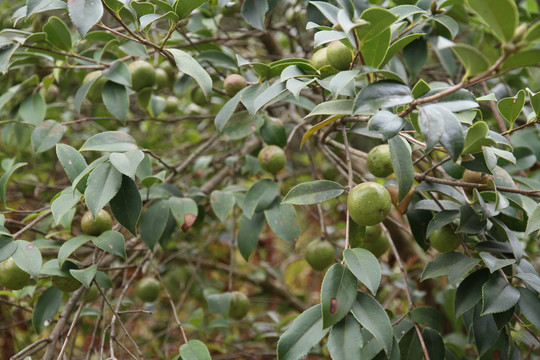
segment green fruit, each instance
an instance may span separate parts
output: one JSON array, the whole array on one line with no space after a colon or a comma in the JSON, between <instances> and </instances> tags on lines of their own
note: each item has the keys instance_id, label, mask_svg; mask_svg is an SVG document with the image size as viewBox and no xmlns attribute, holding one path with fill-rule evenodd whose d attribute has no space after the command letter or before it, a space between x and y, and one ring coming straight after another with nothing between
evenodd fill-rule
<instances>
[{"instance_id":1,"label":"green fruit","mask_svg":"<svg viewBox=\"0 0 540 360\"><path fill-rule=\"evenodd\" d=\"M266 118L264 123L260 130L261 136L267 145L275 145L279 147L284 147L287 142L287 138L284 126L281 120L276 118Z\"/></svg>"},{"instance_id":2,"label":"green fruit","mask_svg":"<svg viewBox=\"0 0 540 360\"><path fill-rule=\"evenodd\" d=\"M349 193L347 202L347 206L351 217L357 224L362 226L375 225L379 223L386 218L391 208L391 197L385 187L375 182L365 182L354 187Z\"/></svg>"},{"instance_id":3,"label":"green fruit","mask_svg":"<svg viewBox=\"0 0 540 360\"><path fill-rule=\"evenodd\" d=\"M138 298L145 302L153 302L159 297L160 289L161 291L161 286L159 281L153 278L149 277L145 277L137 282L135 289L135 293Z\"/></svg>"},{"instance_id":4,"label":"green fruit","mask_svg":"<svg viewBox=\"0 0 540 360\"><path fill-rule=\"evenodd\" d=\"M377 257L381 256L388 251L389 247L389 243L387 238L378 224L375 226L367 226L365 236L361 242L359 247L370 251Z\"/></svg>"},{"instance_id":5,"label":"green fruit","mask_svg":"<svg viewBox=\"0 0 540 360\"><path fill-rule=\"evenodd\" d=\"M326 47L318 50L313 54L311 61L312 65L318 70L319 70L324 67L330 65L327 58L327 49Z\"/></svg>"},{"instance_id":6,"label":"green fruit","mask_svg":"<svg viewBox=\"0 0 540 360\"><path fill-rule=\"evenodd\" d=\"M174 96L168 96L165 101L165 106L164 111L171 114L176 113L180 104L180 102L178 98Z\"/></svg>"},{"instance_id":7,"label":"green fruit","mask_svg":"<svg viewBox=\"0 0 540 360\"><path fill-rule=\"evenodd\" d=\"M204 106L208 104L208 100L205 95L203 91L200 87L195 87L193 91L191 93L191 98L192 102L199 106Z\"/></svg>"},{"instance_id":8,"label":"green fruit","mask_svg":"<svg viewBox=\"0 0 540 360\"><path fill-rule=\"evenodd\" d=\"M81 220L81 228L84 233L88 235L97 236L104 232L112 229L112 219L110 215L106 210L102 209L98 213L94 220L92 213L88 211L84 214Z\"/></svg>"},{"instance_id":9,"label":"green fruit","mask_svg":"<svg viewBox=\"0 0 540 360\"><path fill-rule=\"evenodd\" d=\"M231 97L232 97L241 90L246 87L247 83L244 77L238 74L234 74L227 76L224 81L224 89L227 94Z\"/></svg>"},{"instance_id":10,"label":"green fruit","mask_svg":"<svg viewBox=\"0 0 540 360\"><path fill-rule=\"evenodd\" d=\"M378 177L386 177L394 172L390 152L389 145L384 144L375 147L368 153L367 160L367 166L369 171L374 175Z\"/></svg>"},{"instance_id":11,"label":"green fruit","mask_svg":"<svg viewBox=\"0 0 540 360\"><path fill-rule=\"evenodd\" d=\"M348 70L353 59L353 55L351 50L345 45L339 41L336 40L331 42L327 49L327 59L331 66L339 70Z\"/></svg>"},{"instance_id":12,"label":"green fruit","mask_svg":"<svg viewBox=\"0 0 540 360\"><path fill-rule=\"evenodd\" d=\"M149 63L145 61L138 60L133 62L128 65L129 70L131 74L132 82L132 88L134 91L138 91L144 88L151 87L153 86L156 80L156 72L153 66Z\"/></svg>"},{"instance_id":13,"label":"green fruit","mask_svg":"<svg viewBox=\"0 0 540 360\"><path fill-rule=\"evenodd\" d=\"M9 257L9 258L0 263L0 286L13 290L18 290L24 287L28 282L30 275L26 272L19 268L14 261L13 257Z\"/></svg>"},{"instance_id":14,"label":"green fruit","mask_svg":"<svg viewBox=\"0 0 540 360\"><path fill-rule=\"evenodd\" d=\"M89 288L87 292L86 299L85 299L87 303L90 303L97 299L99 292L97 286L94 284Z\"/></svg>"},{"instance_id":15,"label":"green fruit","mask_svg":"<svg viewBox=\"0 0 540 360\"><path fill-rule=\"evenodd\" d=\"M53 84L51 84L46 91L43 87L40 92L44 97L46 102L49 103L55 102L58 99L60 95L60 91L57 85Z\"/></svg>"},{"instance_id":16,"label":"green fruit","mask_svg":"<svg viewBox=\"0 0 540 360\"><path fill-rule=\"evenodd\" d=\"M236 1L230 1L223 6L220 10L221 14L222 14L227 17L229 17L233 16L240 11L240 3L238 0Z\"/></svg>"},{"instance_id":17,"label":"green fruit","mask_svg":"<svg viewBox=\"0 0 540 360\"><path fill-rule=\"evenodd\" d=\"M328 267L334 260L334 256L335 254L333 246L327 241L320 240L316 240L309 243L307 247L306 246L305 258L308 263L314 270L321 271Z\"/></svg>"},{"instance_id":18,"label":"green fruit","mask_svg":"<svg viewBox=\"0 0 540 360\"><path fill-rule=\"evenodd\" d=\"M97 78L90 87L86 95L86 98L93 103L98 103L102 102L102 92L104 85L108 79L102 75L102 71L94 71L87 74L83 80L83 84L87 83Z\"/></svg>"},{"instance_id":19,"label":"green fruit","mask_svg":"<svg viewBox=\"0 0 540 360\"><path fill-rule=\"evenodd\" d=\"M156 68L158 69L155 69L155 83L157 87L158 91L169 86L169 78L168 73L164 70L160 68Z\"/></svg>"},{"instance_id":20,"label":"green fruit","mask_svg":"<svg viewBox=\"0 0 540 360\"><path fill-rule=\"evenodd\" d=\"M73 277L52 276L52 284L58 289L64 292L72 292L76 290L82 286L82 285L78 280Z\"/></svg>"},{"instance_id":21,"label":"green fruit","mask_svg":"<svg viewBox=\"0 0 540 360\"><path fill-rule=\"evenodd\" d=\"M274 145L270 145L265 147L259 152L258 156L258 160L260 165L264 170L269 172L273 174L277 173L284 168L286 163L286 159L285 155L283 151L280 147Z\"/></svg>"},{"instance_id":22,"label":"green fruit","mask_svg":"<svg viewBox=\"0 0 540 360\"><path fill-rule=\"evenodd\" d=\"M231 294L231 299L228 316L234 319L238 320L244 317L248 312L250 308L250 302L247 296L241 292L237 291L233 291Z\"/></svg>"},{"instance_id":23,"label":"green fruit","mask_svg":"<svg viewBox=\"0 0 540 360\"><path fill-rule=\"evenodd\" d=\"M433 248L440 252L447 252L452 251L458 248L461 243L460 239L453 229L448 225L444 226L444 227L437 229L430 234L429 240Z\"/></svg>"},{"instance_id":24,"label":"green fruit","mask_svg":"<svg viewBox=\"0 0 540 360\"><path fill-rule=\"evenodd\" d=\"M169 61L163 61L163 62L159 64L159 68L164 70L167 74L172 74L176 71L176 67Z\"/></svg>"}]
</instances>

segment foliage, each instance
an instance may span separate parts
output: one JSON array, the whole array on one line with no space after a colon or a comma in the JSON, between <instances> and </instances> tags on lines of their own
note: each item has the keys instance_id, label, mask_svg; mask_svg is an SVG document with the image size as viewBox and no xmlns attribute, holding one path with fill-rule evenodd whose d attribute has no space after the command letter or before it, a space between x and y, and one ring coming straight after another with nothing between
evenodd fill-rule
<instances>
[{"instance_id":1,"label":"foliage","mask_svg":"<svg viewBox=\"0 0 540 360\"><path fill-rule=\"evenodd\" d=\"M13 263L30 278L20 290L0 289L2 353L6 358L113 358L208 359L212 358L345 359L537 359L540 350L539 201L540 31L538 2L503 0L283 0L150 0L146 1L30 0L2 3L0 39L0 168L0 262ZM374 185L393 209L373 217L374 205L354 203L355 209L378 221L391 250L378 259L365 248L354 248L366 238L366 227L351 221L346 197L357 184ZM314 272L303 257L310 242L322 243L334 258L326 272ZM114 216L112 229L84 235L79 222L86 212L95 216L104 208ZM380 144L385 144L388 171L373 176L366 167L367 153ZM437 253L428 241L443 228L459 246L437 246L449 252ZM269 145L280 154L274 167L259 163L258 153ZM141 278L152 282L152 297L138 298L136 287ZM232 90L223 84L230 75L240 81ZM96 300L85 294L98 289Z\"/></svg>"}]
</instances>

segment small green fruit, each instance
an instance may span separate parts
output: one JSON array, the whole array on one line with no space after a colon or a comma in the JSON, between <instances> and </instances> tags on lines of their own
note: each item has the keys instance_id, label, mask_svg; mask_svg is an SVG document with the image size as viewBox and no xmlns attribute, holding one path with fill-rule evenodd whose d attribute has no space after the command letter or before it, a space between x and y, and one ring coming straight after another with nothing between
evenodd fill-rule
<instances>
[{"instance_id":1,"label":"small green fruit","mask_svg":"<svg viewBox=\"0 0 540 360\"><path fill-rule=\"evenodd\" d=\"M208 100L205 95L203 91L200 87L195 87L191 93L191 98L192 102L199 106L204 106L208 104Z\"/></svg>"},{"instance_id":2,"label":"small green fruit","mask_svg":"<svg viewBox=\"0 0 540 360\"><path fill-rule=\"evenodd\" d=\"M440 252L447 252L452 251L458 248L461 243L459 237L452 228L448 225L444 226L444 227L437 229L430 234L429 240L433 248Z\"/></svg>"},{"instance_id":3,"label":"small green fruit","mask_svg":"<svg viewBox=\"0 0 540 360\"><path fill-rule=\"evenodd\" d=\"M222 14L227 17L231 17L238 13L240 10L240 4L239 0L235 1L230 1L223 6L220 10L221 14Z\"/></svg>"},{"instance_id":4,"label":"small green fruit","mask_svg":"<svg viewBox=\"0 0 540 360\"><path fill-rule=\"evenodd\" d=\"M347 205L351 217L357 224L362 226L375 225L379 223L385 219L389 212L392 204L390 195L384 186L374 182L366 182L358 185L351 190L348 196Z\"/></svg>"},{"instance_id":5,"label":"small green fruit","mask_svg":"<svg viewBox=\"0 0 540 360\"><path fill-rule=\"evenodd\" d=\"M367 226L365 235L359 247L368 250L373 253L376 257L380 257L389 250L389 244L388 240L386 236L382 231L379 225L373 226Z\"/></svg>"},{"instance_id":6,"label":"small green fruit","mask_svg":"<svg viewBox=\"0 0 540 360\"><path fill-rule=\"evenodd\" d=\"M264 170L269 172L273 174L277 173L285 167L286 162L286 158L284 152L280 147L274 145L270 145L265 147L259 152L258 156L258 160L260 165Z\"/></svg>"},{"instance_id":7,"label":"small green fruit","mask_svg":"<svg viewBox=\"0 0 540 360\"><path fill-rule=\"evenodd\" d=\"M368 154L367 159L367 166L369 171L374 175L378 177L386 177L394 172L392 162L389 146L390 145L385 144L374 147Z\"/></svg>"},{"instance_id":8,"label":"small green fruit","mask_svg":"<svg viewBox=\"0 0 540 360\"><path fill-rule=\"evenodd\" d=\"M264 123L260 130L261 136L267 145L275 145L280 147L284 147L287 142L287 138L285 130L283 123L280 119L268 117L266 118Z\"/></svg>"},{"instance_id":9,"label":"small green fruit","mask_svg":"<svg viewBox=\"0 0 540 360\"><path fill-rule=\"evenodd\" d=\"M232 319L238 320L244 317L248 312L250 308L250 302L247 296L241 292L237 291L233 291L231 294L231 300L229 310L229 317L234 318Z\"/></svg>"},{"instance_id":10,"label":"small green fruit","mask_svg":"<svg viewBox=\"0 0 540 360\"><path fill-rule=\"evenodd\" d=\"M155 83L158 90L164 89L165 88L169 86L169 77L167 72L161 68L157 68L156 70L155 68Z\"/></svg>"},{"instance_id":11,"label":"small green fruit","mask_svg":"<svg viewBox=\"0 0 540 360\"><path fill-rule=\"evenodd\" d=\"M247 83L244 77L238 74L232 74L228 76L227 76L224 81L224 89L227 94L231 97L235 95L241 90L247 86Z\"/></svg>"},{"instance_id":12,"label":"small green fruit","mask_svg":"<svg viewBox=\"0 0 540 360\"><path fill-rule=\"evenodd\" d=\"M161 285L159 281L153 278L149 277L145 277L137 282L135 289L135 293L138 298L145 302L154 302L158 298L161 289Z\"/></svg>"},{"instance_id":13,"label":"small green fruit","mask_svg":"<svg viewBox=\"0 0 540 360\"><path fill-rule=\"evenodd\" d=\"M14 261L13 257L9 257L9 258L0 263L0 286L13 290L18 290L24 287L28 282L30 275L26 272L19 268Z\"/></svg>"},{"instance_id":14,"label":"small green fruit","mask_svg":"<svg viewBox=\"0 0 540 360\"><path fill-rule=\"evenodd\" d=\"M319 240L311 241L306 248L305 258L308 263L313 269L317 271L321 271L327 268L334 260L334 256L335 254L333 246L327 241Z\"/></svg>"},{"instance_id":15,"label":"small green fruit","mask_svg":"<svg viewBox=\"0 0 540 360\"><path fill-rule=\"evenodd\" d=\"M327 49L327 59L331 66L339 70L348 70L353 59L353 55L351 50L345 45L339 41L336 40L331 42Z\"/></svg>"},{"instance_id":16,"label":"small green fruit","mask_svg":"<svg viewBox=\"0 0 540 360\"><path fill-rule=\"evenodd\" d=\"M327 58L327 49L326 47L318 50L313 54L311 61L312 65L318 70L319 70L324 67L330 65Z\"/></svg>"},{"instance_id":17,"label":"small green fruit","mask_svg":"<svg viewBox=\"0 0 540 360\"><path fill-rule=\"evenodd\" d=\"M104 232L112 229L112 219L110 215L106 210L102 209L98 213L94 220L92 213L88 211L84 214L81 220L81 228L84 233L88 235L97 236Z\"/></svg>"},{"instance_id":18,"label":"small green fruit","mask_svg":"<svg viewBox=\"0 0 540 360\"><path fill-rule=\"evenodd\" d=\"M132 88L134 91L138 91L144 88L151 87L153 86L156 80L156 72L153 65L145 61L139 60L133 62L128 65L129 70L131 74L132 82Z\"/></svg>"},{"instance_id":19,"label":"small green fruit","mask_svg":"<svg viewBox=\"0 0 540 360\"><path fill-rule=\"evenodd\" d=\"M178 98L174 96L169 96L166 98L164 111L167 113L172 114L176 113L180 104L180 102Z\"/></svg>"},{"instance_id":20,"label":"small green fruit","mask_svg":"<svg viewBox=\"0 0 540 360\"><path fill-rule=\"evenodd\" d=\"M83 80L83 84L87 83L97 78L90 87L87 92L86 97L90 102L94 103L98 103L102 102L102 92L104 85L108 80L106 77L102 76L102 72L98 70L99 71L94 71L87 74Z\"/></svg>"}]
</instances>

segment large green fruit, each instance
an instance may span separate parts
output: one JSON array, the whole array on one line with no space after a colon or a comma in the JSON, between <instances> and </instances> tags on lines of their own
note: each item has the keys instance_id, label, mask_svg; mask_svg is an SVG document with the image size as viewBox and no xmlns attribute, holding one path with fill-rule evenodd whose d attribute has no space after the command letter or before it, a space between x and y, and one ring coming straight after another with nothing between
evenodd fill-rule
<instances>
[{"instance_id":1,"label":"large green fruit","mask_svg":"<svg viewBox=\"0 0 540 360\"><path fill-rule=\"evenodd\" d=\"M335 254L333 246L328 241L318 240L310 242L306 248L305 258L308 263L314 270L321 271L328 267L334 260L334 256Z\"/></svg>"},{"instance_id":2,"label":"large green fruit","mask_svg":"<svg viewBox=\"0 0 540 360\"><path fill-rule=\"evenodd\" d=\"M98 70L99 71L94 71L87 74L83 80L83 85L97 78L90 87L86 95L86 98L93 103L98 103L102 102L102 92L104 85L107 81L106 77L102 76L102 72Z\"/></svg>"},{"instance_id":3,"label":"large green fruit","mask_svg":"<svg viewBox=\"0 0 540 360\"><path fill-rule=\"evenodd\" d=\"M135 292L136 296L140 299L145 302L154 302L159 296L161 288L161 285L159 281L153 278L149 277L145 277L138 281L136 285Z\"/></svg>"},{"instance_id":4,"label":"large green fruit","mask_svg":"<svg viewBox=\"0 0 540 360\"><path fill-rule=\"evenodd\" d=\"M246 315L250 308L250 302L247 296L241 292L237 291L233 291L231 294L231 299L228 316L232 318L238 320L242 318Z\"/></svg>"},{"instance_id":5,"label":"large green fruit","mask_svg":"<svg viewBox=\"0 0 540 360\"><path fill-rule=\"evenodd\" d=\"M375 147L368 153L367 160L367 166L369 171L374 175L378 177L386 177L394 172L393 167L392 161L390 153L389 145L384 144Z\"/></svg>"},{"instance_id":6,"label":"large green fruit","mask_svg":"<svg viewBox=\"0 0 540 360\"><path fill-rule=\"evenodd\" d=\"M228 76L227 76L224 81L224 89L227 94L231 97L232 97L241 90L246 87L247 83L244 77L238 74L232 74Z\"/></svg>"},{"instance_id":7,"label":"large green fruit","mask_svg":"<svg viewBox=\"0 0 540 360\"><path fill-rule=\"evenodd\" d=\"M273 174L277 173L285 167L286 162L286 158L284 152L280 147L274 145L270 145L265 147L260 151L258 155L258 159L259 163L264 170L269 172Z\"/></svg>"},{"instance_id":8,"label":"large green fruit","mask_svg":"<svg viewBox=\"0 0 540 360\"><path fill-rule=\"evenodd\" d=\"M134 91L138 91L144 88L151 87L153 86L156 80L156 72L153 65L145 61L139 60L133 62L128 65L129 70L131 74L132 82L132 88Z\"/></svg>"},{"instance_id":9,"label":"large green fruit","mask_svg":"<svg viewBox=\"0 0 540 360\"><path fill-rule=\"evenodd\" d=\"M381 256L388 251L389 247L389 243L386 236L379 225L373 226L367 226L365 235L360 244L359 247L370 251L377 257Z\"/></svg>"},{"instance_id":10,"label":"large green fruit","mask_svg":"<svg viewBox=\"0 0 540 360\"><path fill-rule=\"evenodd\" d=\"M277 118L267 117L264 123L260 130L261 136L267 145L275 145L279 147L284 147L287 142L287 138L284 126L281 120Z\"/></svg>"},{"instance_id":11,"label":"large green fruit","mask_svg":"<svg viewBox=\"0 0 540 360\"><path fill-rule=\"evenodd\" d=\"M330 65L327 58L327 49L326 47L318 50L313 54L311 61L312 65L318 70L319 70L324 67Z\"/></svg>"},{"instance_id":12,"label":"large green fruit","mask_svg":"<svg viewBox=\"0 0 540 360\"><path fill-rule=\"evenodd\" d=\"M0 263L0 286L13 290L18 290L25 286L28 282L30 275L18 267L14 261L13 257L9 257L9 258Z\"/></svg>"},{"instance_id":13,"label":"large green fruit","mask_svg":"<svg viewBox=\"0 0 540 360\"><path fill-rule=\"evenodd\" d=\"M177 112L179 107L180 103L179 99L175 96L168 96L165 101L165 106L164 110L166 113L173 114Z\"/></svg>"},{"instance_id":14,"label":"large green fruit","mask_svg":"<svg viewBox=\"0 0 540 360\"><path fill-rule=\"evenodd\" d=\"M455 232L449 225L444 226L444 227L437 229L430 234L429 240L433 248L434 248L440 252L447 252L452 251L458 248L461 243L459 236Z\"/></svg>"},{"instance_id":15,"label":"large green fruit","mask_svg":"<svg viewBox=\"0 0 540 360\"><path fill-rule=\"evenodd\" d=\"M204 106L208 104L208 100L205 95L203 91L200 87L196 86L191 93L191 98L192 102L199 106Z\"/></svg>"},{"instance_id":16,"label":"large green fruit","mask_svg":"<svg viewBox=\"0 0 540 360\"><path fill-rule=\"evenodd\" d=\"M353 55L351 50L345 45L339 41L337 40L331 42L327 49L326 55L329 63L333 67L339 70L348 70L353 59Z\"/></svg>"},{"instance_id":17,"label":"large green fruit","mask_svg":"<svg viewBox=\"0 0 540 360\"><path fill-rule=\"evenodd\" d=\"M357 224L362 226L375 225L379 223L386 218L391 208L391 197L385 187L375 182L366 182L358 185L351 190L348 195L347 206L351 217Z\"/></svg>"},{"instance_id":18,"label":"large green fruit","mask_svg":"<svg viewBox=\"0 0 540 360\"><path fill-rule=\"evenodd\" d=\"M110 214L106 210L102 209L98 213L94 220L92 213L88 211L84 214L81 220L81 228L84 233L88 235L97 236L104 232L112 229L112 219Z\"/></svg>"},{"instance_id":19,"label":"large green fruit","mask_svg":"<svg viewBox=\"0 0 540 360\"><path fill-rule=\"evenodd\" d=\"M158 90L168 87L170 83L169 76L167 72L161 68L157 68L156 70L155 68L155 83Z\"/></svg>"}]
</instances>

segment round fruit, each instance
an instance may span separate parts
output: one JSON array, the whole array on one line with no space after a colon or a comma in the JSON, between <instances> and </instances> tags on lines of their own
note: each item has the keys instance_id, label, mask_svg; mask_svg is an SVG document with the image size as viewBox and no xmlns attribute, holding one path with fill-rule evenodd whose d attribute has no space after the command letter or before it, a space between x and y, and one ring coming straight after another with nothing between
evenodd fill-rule
<instances>
[{"instance_id":1,"label":"round fruit","mask_svg":"<svg viewBox=\"0 0 540 360\"><path fill-rule=\"evenodd\" d=\"M314 270L321 271L328 267L334 260L334 255L335 255L333 246L329 242L321 240L317 240L310 242L306 248L305 258L308 263Z\"/></svg>"},{"instance_id":2,"label":"round fruit","mask_svg":"<svg viewBox=\"0 0 540 360\"><path fill-rule=\"evenodd\" d=\"M285 146L287 142L287 138L284 126L281 120L276 118L266 118L264 123L260 130L261 136L267 145L275 145L281 147Z\"/></svg>"},{"instance_id":3,"label":"round fruit","mask_svg":"<svg viewBox=\"0 0 540 360\"><path fill-rule=\"evenodd\" d=\"M177 97L173 96L169 96L166 98L164 111L171 114L176 113L180 104L180 102Z\"/></svg>"},{"instance_id":4,"label":"round fruit","mask_svg":"<svg viewBox=\"0 0 540 360\"><path fill-rule=\"evenodd\" d=\"M167 74L171 74L175 72L176 71L176 67L169 61L163 61L163 62L159 64L159 68L163 69Z\"/></svg>"},{"instance_id":5,"label":"round fruit","mask_svg":"<svg viewBox=\"0 0 540 360\"><path fill-rule=\"evenodd\" d=\"M326 47L318 50L313 54L311 61L312 65L318 70L319 70L324 67L330 65L327 58L327 49Z\"/></svg>"},{"instance_id":6,"label":"round fruit","mask_svg":"<svg viewBox=\"0 0 540 360\"><path fill-rule=\"evenodd\" d=\"M169 83L169 77L166 71L160 68L156 68L158 69L155 69L155 82L158 90L168 87Z\"/></svg>"},{"instance_id":7,"label":"round fruit","mask_svg":"<svg viewBox=\"0 0 540 360\"><path fill-rule=\"evenodd\" d=\"M386 177L393 173L393 168L392 161L390 153L389 145L384 144L375 147L368 153L367 160L367 166L369 171L374 175L378 177Z\"/></svg>"},{"instance_id":8,"label":"round fruit","mask_svg":"<svg viewBox=\"0 0 540 360\"><path fill-rule=\"evenodd\" d=\"M382 231L379 225L374 226L367 226L365 235L359 247L368 250L373 253L377 257L382 256L389 248L389 244L388 240L386 236Z\"/></svg>"},{"instance_id":9,"label":"round fruit","mask_svg":"<svg viewBox=\"0 0 540 360\"><path fill-rule=\"evenodd\" d=\"M156 80L156 72L153 66L149 63L144 61L139 60L133 62L128 65L129 70L131 74L132 82L132 88L134 91L138 91L144 88L153 86Z\"/></svg>"},{"instance_id":10,"label":"round fruit","mask_svg":"<svg viewBox=\"0 0 540 360\"><path fill-rule=\"evenodd\" d=\"M231 300L229 310L229 317L238 320L242 318L246 315L250 308L250 302L247 296L241 292L237 291L233 291L231 294Z\"/></svg>"},{"instance_id":11,"label":"round fruit","mask_svg":"<svg viewBox=\"0 0 540 360\"><path fill-rule=\"evenodd\" d=\"M13 290L18 290L25 286L28 282L30 275L18 267L14 261L13 257L11 257L0 263L0 286Z\"/></svg>"},{"instance_id":12,"label":"round fruit","mask_svg":"<svg viewBox=\"0 0 540 360\"><path fill-rule=\"evenodd\" d=\"M238 93L241 90L246 87L247 83L244 77L238 74L234 74L227 76L224 81L224 89L227 94L232 97Z\"/></svg>"},{"instance_id":13,"label":"round fruit","mask_svg":"<svg viewBox=\"0 0 540 360\"><path fill-rule=\"evenodd\" d=\"M285 167L286 162L286 158L284 152L280 147L274 145L270 145L265 147L260 151L258 155L258 159L259 163L263 169L273 174L277 173Z\"/></svg>"},{"instance_id":14,"label":"round fruit","mask_svg":"<svg viewBox=\"0 0 540 360\"><path fill-rule=\"evenodd\" d=\"M351 217L357 224L362 226L375 225L379 223L386 218L391 208L391 197L387 190L380 184L373 182L366 182L358 185L351 190L348 195L347 206Z\"/></svg>"},{"instance_id":15,"label":"round fruit","mask_svg":"<svg viewBox=\"0 0 540 360\"><path fill-rule=\"evenodd\" d=\"M51 84L48 88L47 90L43 89L40 91L44 97L46 102L49 103L55 102L59 97L60 95L60 91L57 85L53 84Z\"/></svg>"},{"instance_id":16,"label":"round fruit","mask_svg":"<svg viewBox=\"0 0 540 360\"><path fill-rule=\"evenodd\" d=\"M71 276L67 277L59 276L53 276L52 279L52 284L58 289L64 292L72 292L76 290L82 286L82 285L78 280Z\"/></svg>"},{"instance_id":17,"label":"round fruit","mask_svg":"<svg viewBox=\"0 0 540 360\"><path fill-rule=\"evenodd\" d=\"M327 49L327 59L331 66L339 70L348 70L353 59L352 51L345 45L339 41L337 40L331 42Z\"/></svg>"},{"instance_id":18,"label":"round fruit","mask_svg":"<svg viewBox=\"0 0 540 360\"><path fill-rule=\"evenodd\" d=\"M223 15L228 17L233 16L240 11L240 5L239 1L230 1L224 5L221 9L220 11Z\"/></svg>"},{"instance_id":19,"label":"round fruit","mask_svg":"<svg viewBox=\"0 0 540 360\"><path fill-rule=\"evenodd\" d=\"M94 220L92 213L88 211L84 214L81 220L81 228L84 233L88 235L97 236L104 232L112 229L112 219L110 215L106 210L102 209L98 213Z\"/></svg>"},{"instance_id":20,"label":"round fruit","mask_svg":"<svg viewBox=\"0 0 540 360\"><path fill-rule=\"evenodd\" d=\"M83 80L83 84L87 83L97 78L90 87L85 97L93 103L97 103L102 102L102 91L104 84L108 81L106 77L102 76L102 72L98 70L99 71L94 71L87 74Z\"/></svg>"},{"instance_id":21,"label":"round fruit","mask_svg":"<svg viewBox=\"0 0 540 360\"><path fill-rule=\"evenodd\" d=\"M160 289L161 291L161 286L159 281L150 277L146 277L140 280L136 283L135 293L138 298L145 302L153 302L159 297Z\"/></svg>"},{"instance_id":22,"label":"round fruit","mask_svg":"<svg viewBox=\"0 0 540 360\"><path fill-rule=\"evenodd\" d=\"M452 251L458 248L461 242L458 236L455 232L450 226L446 225L444 227L437 229L430 234L429 240L433 248L441 252L447 252Z\"/></svg>"},{"instance_id":23,"label":"round fruit","mask_svg":"<svg viewBox=\"0 0 540 360\"><path fill-rule=\"evenodd\" d=\"M199 106L204 106L208 104L208 100L205 95L203 91L200 87L195 87L193 91L191 93L191 98L192 102Z\"/></svg>"}]
</instances>

